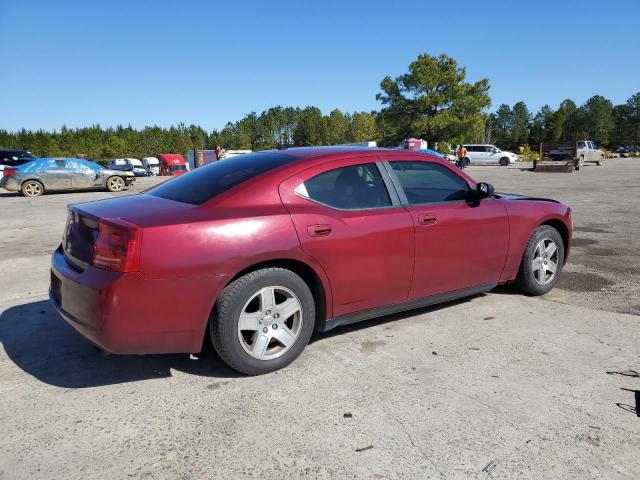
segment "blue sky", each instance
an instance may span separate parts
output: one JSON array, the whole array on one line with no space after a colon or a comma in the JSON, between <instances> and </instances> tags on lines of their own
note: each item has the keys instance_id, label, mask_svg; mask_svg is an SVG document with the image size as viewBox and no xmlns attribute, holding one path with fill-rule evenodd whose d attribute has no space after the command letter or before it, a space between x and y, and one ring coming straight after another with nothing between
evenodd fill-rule
<instances>
[{"instance_id":1,"label":"blue sky","mask_svg":"<svg viewBox=\"0 0 640 480\"><path fill-rule=\"evenodd\" d=\"M9 130L89 126L97 122L102 125L167 126L181 122L198 124L211 131L252 111L259 112L274 105L293 106L316 105L326 112L337 107L344 111L379 109L375 96L385 75L400 76L419 53L450 54L466 67L469 81L489 77L493 107L523 100L534 110L547 103L554 107L565 98L572 98L579 104L598 93L619 104L640 90L640 0L470 1L283 1L111 0L57 1L0 0L0 128Z\"/></svg>"}]
</instances>

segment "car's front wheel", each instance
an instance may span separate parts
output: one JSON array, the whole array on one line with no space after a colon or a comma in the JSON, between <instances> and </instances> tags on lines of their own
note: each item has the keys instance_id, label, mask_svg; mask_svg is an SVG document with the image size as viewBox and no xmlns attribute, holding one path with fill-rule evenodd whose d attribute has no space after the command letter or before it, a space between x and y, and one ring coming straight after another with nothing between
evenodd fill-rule
<instances>
[{"instance_id":1,"label":"car's front wheel","mask_svg":"<svg viewBox=\"0 0 640 480\"><path fill-rule=\"evenodd\" d=\"M111 192L119 192L124 190L125 186L125 182L122 177L115 176L111 176L113 177L108 178L106 183L107 189Z\"/></svg>"},{"instance_id":2,"label":"car's front wheel","mask_svg":"<svg viewBox=\"0 0 640 480\"><path fill-rule=\"evenodd\" d=\"M314 329L315 307L312 293L304 280L292 271L279 268L266 268L249 273L237 279L226 287L216 303L209 325L209 331L213 345L220 357L230 366L240 372L250 375L257 375L272 372L285 367L297 358L305 348Z\"/></svg>"},{"instance_id":3,"label":"car's front wheel","mask_svg":"<svg viewBox=\"0 0 640 480\"><path fill-rule=\"evenodd\" d=\"M551 290L558 281L564 262L564 244L559 231L548 225L542 225L533 232L528 242L515 283L517 288L526 294L536 296L545 294Z\"/></svg>"},{"instance_id":4,"label":"car's front wheel","mask_svg":"<svg viewBox=\"0 0 640 480\"><path fill-rule=\"evenodd\" d=\"M499 162L500 166L508 166L510 162L509 163L509 158L505 157L502 157Z\"/></svg>"}]
</instances>

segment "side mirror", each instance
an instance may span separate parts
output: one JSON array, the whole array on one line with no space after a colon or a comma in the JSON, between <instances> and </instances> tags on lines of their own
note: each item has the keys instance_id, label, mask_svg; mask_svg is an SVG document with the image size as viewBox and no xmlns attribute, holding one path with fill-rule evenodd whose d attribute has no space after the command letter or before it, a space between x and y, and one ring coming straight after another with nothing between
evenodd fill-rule
<instances>
[{"instance_id":1,"label":"side mirror","mask_svg":"<svg viewBox=\"0 0 640 480\"><path fill-rule=\"evenodd\" d=\"M495 193L495 189L494 186L488 183L484 182L480 182L477 184L477 188L476 190L479 198L484 198L491 197Z\"/></svg>"}]
</instances>

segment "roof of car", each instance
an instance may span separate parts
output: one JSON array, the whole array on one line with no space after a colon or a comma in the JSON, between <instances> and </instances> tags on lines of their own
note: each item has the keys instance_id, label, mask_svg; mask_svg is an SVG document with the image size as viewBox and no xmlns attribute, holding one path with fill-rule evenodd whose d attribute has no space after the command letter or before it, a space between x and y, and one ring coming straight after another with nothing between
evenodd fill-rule
<instances>
[{"instance_id":1,"label":"roof of car","mask_svg":"<svg viewBox=\"0 0 640 480\"><path fill-rule=\"evenodd\" d=\"M296 156L300 159L304 159L322 156L360 153L364 153L374 155L383 153L399 155L406 154L420 154L420 152L404 149L370 147L349 146L325 146L303 147L295 147L272 150L272 152L279 152Z\"/></svg>"}]
</instances>

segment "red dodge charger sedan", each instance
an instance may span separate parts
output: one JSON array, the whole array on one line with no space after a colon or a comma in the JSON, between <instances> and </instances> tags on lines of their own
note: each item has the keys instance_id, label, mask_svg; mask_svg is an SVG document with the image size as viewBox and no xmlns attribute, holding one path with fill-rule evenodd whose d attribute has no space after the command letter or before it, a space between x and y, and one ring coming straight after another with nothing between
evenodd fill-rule
<instances>
[{"instance_id":1,"label":"red dodge charger sedan","mask_svg":"<svg viewBox=\"0 0 640 480\"><path fill-rule=\"evenodd\" d=\"M341 325L485 292L502 283L512 283L527 295L542 295L556 284L569 252L572 232L571 209L557 201L496 193L491 185L477 182L437 157L400 150L321 147L259 152L222 160L156 186L143 194L71 205L62 243L52 256L50 297L67 323L100 348L113 353L140 354L200 351L207 334L223 361L244 374L261 374L283 368L301 354L314 330L325 331Z\"/></svg>"}]
</instances>

